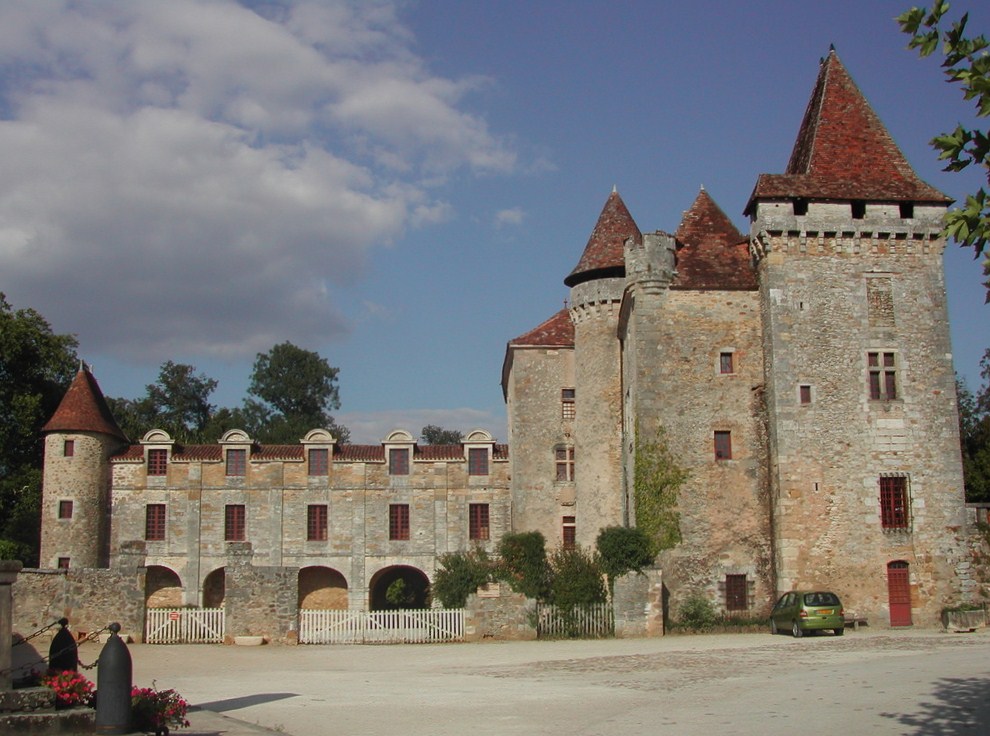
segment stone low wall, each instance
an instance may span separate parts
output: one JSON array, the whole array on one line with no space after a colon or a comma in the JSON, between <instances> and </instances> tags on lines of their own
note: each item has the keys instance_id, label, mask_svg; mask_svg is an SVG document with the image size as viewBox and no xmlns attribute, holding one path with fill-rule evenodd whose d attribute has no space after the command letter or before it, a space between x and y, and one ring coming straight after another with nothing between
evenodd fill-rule
<instances>
[{"instance_id":1,"label":"stone low wall","mask_svg":"<svg viewBox=\"0 0 990 736\"><path fill-rule=\"evenodd\" d=\"M465 615L465 641L498 640L513 640L517 641L534 640L538 637L535 625L535 600L514 592L505 584L494 583L480 589L467 600Z\"/></svg>"},{"instance_id":2,"label":"stone low wall","mask_svg":"<svg viewBox=\"0 0 990 736\"><path fill-rule=\"evenodd\" d=\"M23 569L13 585L13 634L27 636L63 617L69 619L71 628L77 635L91 633L102 629L112 622L120 622L123 633L130 634L135 641L140 641L143 634L145 615L144 603L145 573L144 568L102 569L70 569L64 570Z\"/></svg>"},{"instance_id":3,"label":"stone low wall","mask_svg":"<svg viewBox=\"0 0 990 736\"><path fill-rule=\"evenodd\" d=\"M656 568L637 573L630 573L616 580L614 585L613 600L615 631L616 638L637 638L662 636L664 632L664 622L662 572Z\"/></svg>"}]
</instances>

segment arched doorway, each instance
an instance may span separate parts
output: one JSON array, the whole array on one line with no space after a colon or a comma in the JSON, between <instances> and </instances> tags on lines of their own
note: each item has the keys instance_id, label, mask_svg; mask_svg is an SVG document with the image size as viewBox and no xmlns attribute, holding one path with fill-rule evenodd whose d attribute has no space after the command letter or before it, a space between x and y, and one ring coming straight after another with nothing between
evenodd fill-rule
<instances>
[{"instance_id":1,"label":"arched doorway","mask_svg":"<svg viewBox=\"0 0 990 736\"><path fill-rule=\"evenodd\" d=\"M167 567L155 565L147 567L145 583L145 604L147 608L178 608L183 606L181 581L177 573Z\"/></svg>"},{"instance_id":2,"label":"arched doorway","mask_svg":"<svg viewBox=\"0 0 990 736\"><path fill-rule=\"evenodd\" d=\"M298 608L306 610L348 610L348 588L346 580L342 574L336 570L320 566L301 568L298 574Z\"/></svg>"},{"instance_id":3,"label":"arched doorway","mask_svg":"<svg viewBox=\"0 0 990 736\"><path fill-rule=\"evenodd\" d=\"M219 608L223 606L225 597L225 568L221 567L208 574L203 584L203 608Z\"/></svg>"},{"instance_id":4,"label":"arched doorway","mask_svg":"<svg viewBox=\"0 0 990 736\"><path fill-rule=\"evenodd\" d=\"M887 569L890 623L891 627L912 626L909 562L899 560L888 563Z\"/></svg>"},{"instance_id":5,"label":"arched doorway","mask_svg":"<svg viewBox=\"0 0 990 736\"><path fill-rule=\"evenodd\" d=\"M429 580L423 571L410 566L393 566L381 570L372 577L369 587L370 599L370 610L423 609L429 607Z\"/></svg>"}]
</instances>

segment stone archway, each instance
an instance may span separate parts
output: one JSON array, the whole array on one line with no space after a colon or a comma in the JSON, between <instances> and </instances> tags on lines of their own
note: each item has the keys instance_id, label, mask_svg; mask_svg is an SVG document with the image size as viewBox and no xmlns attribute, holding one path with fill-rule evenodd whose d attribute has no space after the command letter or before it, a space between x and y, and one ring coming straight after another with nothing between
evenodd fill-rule
<instances>
[{"instance_id":1,"label":"stone archway","mask_svg":"<svg viewBox=\"0 0 990 736\"><path fill-rule=\"evenodd\" d=\"M183 606L183 591L181 581L177 573L167 567L156 565L152 565L147 567L145 585L145 607L150 608L177 608Z\"/></svg>"},{"instance_id":2,"label":"stone archway","mask_svg":"<svg viewBox=\"0 0 990 736\"><path fill-rule=\"evenodd\" d=\"M298 608L306 610L348 610L348 587L346 579L340 572L331 568L321 566L303 567L298 574Z\"/></svg>"},{"instance_id":3,"label":"stone archway","mask_svg":"<svg viewBox=\"0 0 990 736\"><path fill-rule=\"evenodd\" d=\"M225 568L221 567L208 574L203 583L203 608L219 608L223 606L225 598Z\"/></svg>"},{"instance_id":4,"label":"stone archway","mask_svg":"<svg viewBox=\"0 0 990 736\"><path fill-rule=\"evenodd\" d=\"M430 606L430 582L425 573L415 567L400 565L385 568L377 572L372 578L369 585L370 610L423 609ZM394 593L389 594L390 587Z\"/></svg>"}]
</instances>

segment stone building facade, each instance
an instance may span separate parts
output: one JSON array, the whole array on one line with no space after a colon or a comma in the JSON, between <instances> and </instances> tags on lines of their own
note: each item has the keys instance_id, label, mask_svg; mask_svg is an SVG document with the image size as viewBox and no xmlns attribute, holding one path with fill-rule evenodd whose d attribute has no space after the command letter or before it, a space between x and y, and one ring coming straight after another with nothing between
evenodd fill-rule
<instances>
[{"instance_id":1,"label":"stone building facade","mask_svg":"<svg viewBox=\"0 0 990 736\"><path fill-rule=\"evenodd\" d=\"M635 523L633 474L638 438L649 440L662 428L669 448L689 475L677 498L681 542L660 555L663 577L673 611L689 595L702 595L728 612L761 616L782 590L825 587L839 592L847 607L881 625L935 624L941 608L972 594L955 394L943 274L941 220L949 200L917 177L833 51L824 60L785 174L760 176L745 209L751 232L742 235L703 189L674 233L641 232L616 191L610 195L575 269L564 280L571 289L570 307L508 344L502 375L508 411L515 518L560 544L591 545L602 526Z\"/></svg>"},{"instance_id":2,"label":"stone building facade","mask_svg":"<svg viewBox=\"0 0 990 736\"><path fill-rule=\"evenodd\" d=\"M275 594L276 617L292 617L293 607L376 609L398 579L421 604L441 554L480 546L489 550L506 531L540 531L551 545L592 547L602 527L636 524L633 468L642 442L662 435L688 476L676 502L680 542L660 554L662 596L674 611L688 596L701 595L729 613L763 616L779 593L794 588L830 588L871 625L936 624L940 610L973 594L953 372L943 277L941 219L949 200L917 177L833 52L824 59L786 173L760 176L745 209L751 229L743 235L703 189L674 232L641 232L616 190L609 196L577 265L563 281L571 289L569 306L507 345L501 375L508 416L508 445L475 430L458 446L419 446L408 432L394 431L376 445L343 445L319 428L292 445L262 446L235 429L210 445L184 446L157 429L132 445L116 426L92 376L83 369L46 429L42 566L133 568L135 549L142 547L148 605L220 605L228 572L274 591L297 590L297 601ZM625 610L643 610L631 587L621 597Z\"/></svg>"}]
</instances>

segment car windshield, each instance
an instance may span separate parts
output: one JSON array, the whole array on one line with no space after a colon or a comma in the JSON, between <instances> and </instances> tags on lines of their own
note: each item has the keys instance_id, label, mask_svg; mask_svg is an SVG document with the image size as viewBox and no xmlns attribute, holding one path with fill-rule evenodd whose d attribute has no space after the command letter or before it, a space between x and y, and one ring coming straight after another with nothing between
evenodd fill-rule
<instances>
[{"instance_id":1,"label":"car windshield","mask_svg":"<svg viewBox=\"0 0 990 736\"><path fill-rule=\"evenodd\" d=\"M836 595L830 592L815 592L804 595L804 604L807 606L839 606L839 600Z\"/></svg>"}]
</instances>

